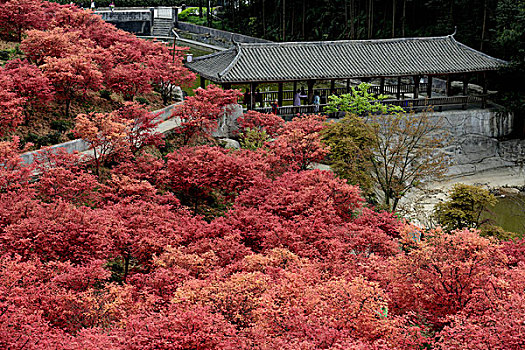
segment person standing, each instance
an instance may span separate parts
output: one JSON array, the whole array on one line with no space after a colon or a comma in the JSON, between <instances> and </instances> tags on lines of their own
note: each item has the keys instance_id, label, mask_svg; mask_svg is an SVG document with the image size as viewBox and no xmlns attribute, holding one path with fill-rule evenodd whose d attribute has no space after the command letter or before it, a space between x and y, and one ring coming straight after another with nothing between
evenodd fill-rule
<instances>
[{"instance_id":1,"label":"person standing","mask_svg":"<svg viewBox=\"0 0 525 350\"><path fill-rule=\"evenodd\" d=\"M90 9L93 11L94 11L96 7L95 2L94 0L91 1Z\"/></svg>"},{"instance_id":2,"label":"person standing","mask_svg":"<svg viewBox=\"0 0 525 350\"><path fill-rule=\"evenodd\" d=\"M319 111L320 99L319 93L320 92L316 91L313 99L314 111L316 113L320 112Z\"/></svg>"},{"instance_id":3,"label":"person standing","mask_svg":"<svg viewBox=\"0 0 525 350\"><path fill-rule=\"evenodd\" d=\"M319 109L322 111L324 106L327 104L327 100L326 91L323 91L320 97L320 103L322 107Z\"/></svg>"},{"instance_id":4,"label":"person standing","mask_svg":"<svg viewBox=\"0 0 525 350\"><path fill-rule=\"evenodd\" d=\"M247 109L251 109L252 107L252 99L250 89L247 89L244 95L243 100L246 105Z\"/></svg>"},{"instance_id":5,"label":"person standing","mask_svg":"<svg viewBox=\"0 0 525 350\"><path fill-rule=\"evenodd\" d=\"M260 91L260 89L256 89L254 98L255 100L256 107L263 107L263 95Z\"/></svg>"},{"instance_id":6,"label":"person standing","mask_svg":"<svg viewBox=\"0 0 525 350\"><path fill-rule=\"evenodd\" d=\"M273 114L277 115L278 113L278 106L279 108L278 101L276 100L274 100L271 105L271 110Z\"/></svg>"},{"instance_id":7,"label":"person standing","mask_svg":"<svg viewBox=\"0 0 525 350\"><path fill-rule=\"evenodd\" d=\"M113 1L111 1L111 3L109 5L110 11L113 12L115 7L115 5Z\"/></svg>"}]
</instances>

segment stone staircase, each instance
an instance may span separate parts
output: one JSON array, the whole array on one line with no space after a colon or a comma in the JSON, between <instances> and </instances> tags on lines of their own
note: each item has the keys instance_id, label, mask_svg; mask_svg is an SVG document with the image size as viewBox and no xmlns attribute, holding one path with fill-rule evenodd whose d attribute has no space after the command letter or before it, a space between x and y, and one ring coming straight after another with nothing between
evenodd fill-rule
<instances>
[{"instance_id":1,"label":"stone staircase","mask_svg":"<svg viewBox=\"0 0 525 350\"><path fill-rule=\"evenodd\" d=\"M173 36L172 32L171 31L173 27L173 19L156 18L155 17L151 35L155 37L161 37Z\"/></svg>"}]
</instances>

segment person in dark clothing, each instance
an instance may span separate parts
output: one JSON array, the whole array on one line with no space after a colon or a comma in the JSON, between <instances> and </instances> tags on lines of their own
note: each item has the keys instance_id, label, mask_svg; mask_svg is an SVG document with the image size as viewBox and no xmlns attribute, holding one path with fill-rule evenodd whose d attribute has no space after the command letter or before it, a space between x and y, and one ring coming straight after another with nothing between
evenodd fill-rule
<instances>
[{"instance_id":1,"label":"person in dark clothing","mask_svg":"<svg viewBox=\"0 0 525 350\"><path fill-rule=\"evenodd\" d=\"M251 105L252 103L251 98L251 94L250 89L247 89L244 95L243 100L244 103L249 110L252 106Z\"/></svg>"},{"instance_id":2,"label":"person in dark clothing","mask_svg":"<svg viewBox=\"0 0 525 350\"><path fill-rule=\"evenodd\" d=\"M272 113L277 115L278 113L278 106L279 108L278 101L276 100L274 100L271 105Z\"/></svg>"},{"instance_id":3,"label":"person in dark clothing","mask_svg":"<svg viewBox=\"0 0 525 350\"><path fill-rule=\"evenodd\" d=\"M326 92L324 91L322 91L320 98L320 112L324 111L323 110L323 106L327 104L327 99Z\"/></svg>"},{"instance_id":4,"label":"person in dark clothing","mask_svg":"<svg viewBox=\"0 0 525 350\"><path fill-rule=\"evenodd\" d=\"M259 103L259 107L263 107L263 96L260 91L260 89L256 89L255 94L255 102L256 104Z\"/></svg>"}]
</instances>

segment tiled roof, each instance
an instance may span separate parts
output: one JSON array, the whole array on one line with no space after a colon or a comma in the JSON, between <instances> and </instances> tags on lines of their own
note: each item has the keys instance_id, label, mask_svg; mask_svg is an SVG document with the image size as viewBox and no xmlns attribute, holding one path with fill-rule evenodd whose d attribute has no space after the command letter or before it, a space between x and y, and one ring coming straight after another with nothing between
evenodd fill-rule
<instances>
[{"instance_id":1,"label":"tiled roof","mask_svg":"<svg viewBox=\"0 0 525 350\"><path fill-rule=\"evenodd\" d=\"M342 41L271 43L259 43L255 44L239 43L232 49L197 58L185 65L191 70L212 81L223 83L286 81L317 79L340 79L356 77L390 77L416 75L462 73L496 70L507 62L489 56L456 41L452 35L443 37Z\"/></svg>"}]
</instances>

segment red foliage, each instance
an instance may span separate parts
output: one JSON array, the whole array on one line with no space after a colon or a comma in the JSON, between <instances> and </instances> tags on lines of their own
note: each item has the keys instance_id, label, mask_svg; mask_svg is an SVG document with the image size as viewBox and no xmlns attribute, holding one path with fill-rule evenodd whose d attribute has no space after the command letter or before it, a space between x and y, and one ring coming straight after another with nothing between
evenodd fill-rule
<instances>
[{"instance_id":1,"label":"red foliage","mask_svg":"<svg viewBox=\"0 0 525 350\"><path fill-rule=\"evenodd\" d=\"M324 122L326 117L318 115L306 115L304 116L295 118L290 122L286 123L280 132L279 137L269 145L271 150L287 164L295 165L299 169L303 170L307 169L315 162L321 161L329 152L329 147L321 142L319 132L325 127Z\"/></svg>"},{"instance_id":2,"label":"red foliage","mask_svg":"<svg viewBox=\"0 0 525 350\"><path fill-rule=\"evenodd\" d=\"M172 90L174 86L190 87L197 76L184 67L182 61L187 48L175 47L174 51L171 55L168 48L166 45L154 42L152 44L154 52L147 55L147 65L150 72L152 82L159 90L163 99L164 104L168 104L172 97Z\"/></svg>"},{"instance_id":3,"label":"red foliage","mask_svg":"<svg viewBox=\"0 0 525 350\"><path fill-rule=\"evenodd\" d=\"M176 130L184 136L183 142L186 145L198 138L204 136L209 136L216 129L218 119L222 116L229 105L236 104L242 93L237 90L224 90L210 83L204 90L200 88L195 90L195 96L188 97L182 105L177 106L173 113L174 116L181 119L181 126Z\"/></svg>"},{"instance_id":4,"label":"red foliage","mask_svg":"<svg viewBox=\"0 0 525 350\"><path fill-rule=\"evenodd\" d=\"M235 328L220 315L210 312L208 308L196 306L189 308L174 304L168 311L161 314L147 314L143 316L134 316L129 319L125 328L121 331L115 331L121 340L122 348L126 349L157 350L184 349L215 350L242 349L247 347L243 346L243 339L236 334Z\"/></svg>"},{"instance_id":5,"label":"red foliage","mask_svg":"<svg viewBox=\"0 0 525 350\"><path fill-rule=\"evenodd\" d=\"M42 65L47 57L58 58L64 58L72 55L79 54L78 50L84 50L95 45L92 41L81 39L81 33L79 30L73 31L68 31L63 28L55 28L46 31L34 30L28 31L27 36L20 45L20 49L24 52L29 60L38 66Z\"/></svg>"},{"instance_id":6,"label":"red foliage","mask_svg":"<svg viewBox=\"0 0 525 350\"><path fill-rule=\"evenodd\" d=\"M395 258L392 263L390 280L393 299L397 307L404 312L414 311L439 328L447 315L453 315L463 310L470 301L483 295L482 291L486 288L493 276L497 276L500 270L507 263L507 258L495 243L485 238L480 237L477 231L464 230L451 233L445 233L438 230L431 232L412 250Z\"/></svg>"},{"instance_id":7,"label":"red foliage","mask_svg":"<svg viewBox=\"0 0 525 350\"><path fill-rule=\"evenodd\" d=\"M125 103L125 105L116 112L118 117L127 125L126 138L132 152L136 153L145 146L150 145L156 146L158 147L163 145L163 134L154 130L161 121L158 117L158 114L152 113L148 111L136 103Z\"/></svg>"},{"instance_id":8,"label":"red foliage","mask_svg":"<svg viewBox=\"0 0 525 350\"><path fill-rule=\"evenodd\" d=\"M22 38L22 34L29 29L43 29L47 24L44 17L44 9L40 0L10 0L8 1L3 1L0 7L0 35L8 37L13 37L16 41L20 42Z\"/></svg>"},{"instance_id":9,"label":"red foliage","mask_svg":"<svg viewBox=\"0 0 525 350\"><path fill-rule=\"evenodd\" d=\"M287 219L295 219L309 216L316 213L322 213L327 216L333 216L337 222L346 221L351 219L355 211L363 200L357 187L347 184L345 180L338 179L332 172L317 170L297 172L291 172L287 173L273 181L258 182L248 191L240 196L236 202L236 206L254 207Z\"/></svg>"},{"instance_id":10,"label":"red foliage","mask_svg":"<svg viewBox=\"0 0 525 350\"><path fill-rule=\"evenodd\" d=\"M132 101L135 95L139 93L146 93L151 92L152 88L148 83L151 79L151 71L140 62L135 62L128 64L120 64L116 66L107 73L107 85L113 92L121 93L126 101Z\"/></svg>"},{"instance_id":11,"label":"red foliage","mask_svg":"<svg viewBox=\"0 0 525 350\"><path fill-rule=\"evenodd\" d=\"M46 261L71 261L77 263L107 257L108 244L107 239L107 226L88 208L77 208L67 203L57 200L50 204L36 203L31 207L24 218L5 227L5 232L0 239L3 251L20 255L25 259L37 258Z\"/></svg>"},{"instance_id":12,"label":"red foliage","mask_svg":"<svg viewBox=\"0 0 525 350\"><path fill-rule=\"evenodd\" d=\"M12 60L6 63L4 73L8 74L14 90L18 96L23 99L26 111L32 111L39 107L45 106L53 100L54 96L54 90L49 80L37 66L31 64L26 60L23 61L18 59L16 60Z\"/></svg>"},{"instance_id":13,"label":"red foliage","mask_svg":"<svg viewBox=\"0 0 525 350\"><path fill-rule=\"evenodd\" d=\"M263 130L271 137L276 137L279 133L284 124L284 120L274 114L265 114L250 110L236 120L242 132L246 131L246 129L257 130Z\"/></svg>"},{"instance_id":14,"label":"red foliage","mask_svg":"<svg viewBox=\"0 0 525 350\"><path fill-rule=\"evenodd\" d=\"M71 55L61 58L47 57L42 68L44 72L55 88L57 99L65 103L65 112L67 117L69 114L69 109L71 101L79 94L83 95L91 91L96 91L100 89L102 85L102 74L99 70L98 66L87 56L81 54L79 55Z\"/></svg>"},{"instance_id":15,"label":"red foliage","mask_svg":"<svg viewBox=\"0 0 525 350\"><path fill-rule=\"evenodd\" d=\"M6 193L18 191L23 192L27 187L30 180L33 169L33 166L25 166L18 154L24 150L19 148L19 140L17 137L13 137L12 141L0 141L0 193Z\"/></svg>"},{"instance_id":16,"label":"red foliage","mask_svg":"<svg viewBox=\"0 0 525 350\"><path fill-rule=\"evenodd\" d=\"M195 208L215 192L219 192L229 200L259 181L269 169L261 155L248 151L230 151L216 147L200 146L202 147L184 148L172 153L167 156L167 179L169 187L174 191L180 193L184 202L193 204Z\"/></svg>"},{"instance_id":17,"label":"red foliage","mask_svg":"<svg viewBox=\"0 0 525 350\"><path fill-rule=\"evenodd\" d=\"M50 203L54 202L59 198L67 202L77 205L95 206L101 200L100 189L102 186L94 175L85 171L84 166L80 157L77 153L69 154L63 148L54 149L48 148L40 151L35 157L36 170L39 175L39 180L33 186L39 199L45 202Z\"/></svg>"},{"instance_id":18,"label":"red foliage","mask_svg":"<svg viewBox=\"0 0 525 350\"><path fill-rule=\"evenodd\" d=\"M6 73L4 68L0 67L0 137L5 135L9 131L23 122L23 104L25 103L25 99L17 96L19 95L15 91L15 84Z\"/></svg>"}]
</instances>

